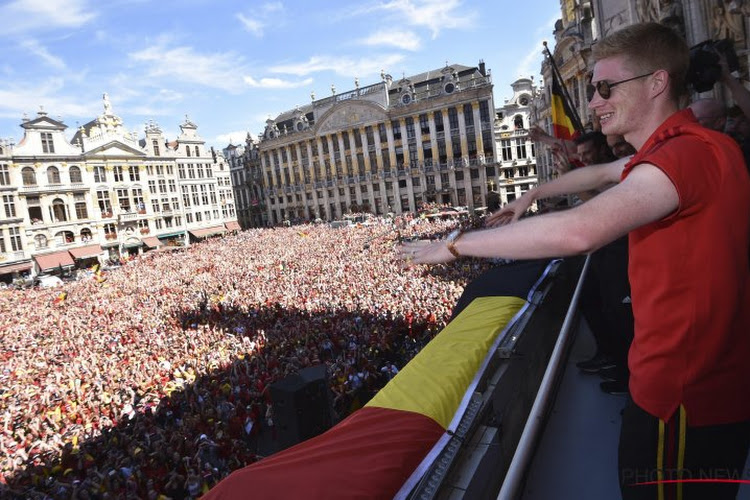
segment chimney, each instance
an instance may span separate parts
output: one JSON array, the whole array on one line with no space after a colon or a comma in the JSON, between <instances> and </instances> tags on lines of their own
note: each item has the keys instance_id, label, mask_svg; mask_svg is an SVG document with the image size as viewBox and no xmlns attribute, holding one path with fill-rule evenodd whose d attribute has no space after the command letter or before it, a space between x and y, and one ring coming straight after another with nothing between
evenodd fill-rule
<instances>
[{"instance_id":1,"label":"chimney","mask_svg":"<svg viewBox=\"0 0 750 500\"><path fill-rule=\"evenodd\" d=\"M479 64L479 71L483 76L487 76L486 74L485 63L484 61L480 59Z\"/></svg>"}]
</instances>

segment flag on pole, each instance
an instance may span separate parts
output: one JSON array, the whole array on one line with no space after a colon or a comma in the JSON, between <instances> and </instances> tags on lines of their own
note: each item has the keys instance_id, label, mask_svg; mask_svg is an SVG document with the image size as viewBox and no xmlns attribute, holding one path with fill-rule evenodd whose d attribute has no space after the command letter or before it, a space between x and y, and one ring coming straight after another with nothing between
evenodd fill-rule
<instances>
[{"instance_id":1,"label":"flag on pole","mask_svg":"<svg viewBox=\"0 0 750 500\"><path fill-rule=\"evenodd\" d=\"M562 85L557 76L556 72L552 71L551 109L553 132L554 137L560 139L573 140L578 134L575 124L575 115L570 106L563 93Z\"/></svg>"}]
</instances>

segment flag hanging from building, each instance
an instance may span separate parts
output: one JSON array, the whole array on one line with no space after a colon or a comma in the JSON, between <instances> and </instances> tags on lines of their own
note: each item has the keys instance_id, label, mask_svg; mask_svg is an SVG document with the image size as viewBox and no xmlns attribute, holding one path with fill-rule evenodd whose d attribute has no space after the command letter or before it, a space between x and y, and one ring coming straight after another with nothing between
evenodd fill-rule
<instances>
[{"instance_id":1,"label":"flag hanging from building","mask_svg":"<svg viewBox=\"0 0 750 500\"><path fill-rule=\"evenodd\" d=\"M556 72L552 71L551 111L554 137L559 139L572 140L578 135L578 131L575 125L575 114L565 96L563 92L563 87L557 76Z\"/></svg>"}]
</instances>

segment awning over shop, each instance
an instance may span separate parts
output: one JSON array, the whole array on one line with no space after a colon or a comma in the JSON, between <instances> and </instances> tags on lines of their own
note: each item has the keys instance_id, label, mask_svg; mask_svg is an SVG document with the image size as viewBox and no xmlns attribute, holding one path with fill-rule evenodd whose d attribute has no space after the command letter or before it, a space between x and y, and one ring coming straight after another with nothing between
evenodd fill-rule
<instances>
[{"instance_id":1,"label":"awning over shop","mask_svg":"<svg viewBox=\"0 0 750 500\"><path fill-rule=\"evenodd\" d=\"M95 244L82 247L75 248L68 250L74 259L81 259L92 258L97 256L102 253L102 248L99 244Z\"/></svg>"},{"instance_id":2,"label":"awning over shop","mask_svg":"<svg viewBox=\"0 0 750 500\"><path fill-rule=\"evenodd\" d=\"M226 232L225 228L222 226L214 226L214 227L198 229L188 231L196 238L204 238L218 234L222 234Z\"/></svg>"},{"instance_id":3,"label":"awning over shop","mask_svg":"<svg viewBox=\"0 0 750 500\"><path fill-rule=\"evenodd\" d=\"M10 274L14 272L19 272L26 271L30 270L32 266L32 262L25 262L21 263L16 263L4 266L0 266L0 274Z\"/></svg>"},{"instance_id":4,"label":"awning over shop","mask_svg":"<svg viewBox=\"0 0 750 500\"><path fill-rule=\"evenodd\" d=\"M227 230L232 231L238 231L242 229L237 221L230 221L225 223L225 226Z\"/></svg>"},{"instance_id":5,"label":"awning over shop","mask_svg":"<svg viewBox=\"0 0 750 500\"><path fill-rule=\"evenodd\" d=\"M144 244L139 240L131 240L126 242L121 246L126 249L141 247Z\"/></svg>"},{"instance_id":6,"label":"awning over shop","mask_svg":"<svg viewBox=\"0 0 750 500\"><path fill-rule=\"evenodd\" d=\"M176 236L180 236L184 235L184 231L181 231L177 232L162 234L157 235L157 238L167 238Z\"/></svg>"},{"instance_id":7,"label":"awning over shop","mask_svg":"<svg viewBox=\"0 0 750 500\"><path fill-rule=\"evenodd\" d=\"M53 253L41 255L34 255L33 258L37 263L41 272L43 272L61 267L73 267L75 264L68 251L62 251Z\"/></svg>"},{"instance_id":8,"label":"awning over shop","mask_svg":"<svg viewBox=\"0 0 750 500\"><path fill-rule=\"evenodd\" d=\"M163 245L159 240L157 237L143 237L142 241L144 245L150 248L156 249Z\"/></svg>"}]
</instances>

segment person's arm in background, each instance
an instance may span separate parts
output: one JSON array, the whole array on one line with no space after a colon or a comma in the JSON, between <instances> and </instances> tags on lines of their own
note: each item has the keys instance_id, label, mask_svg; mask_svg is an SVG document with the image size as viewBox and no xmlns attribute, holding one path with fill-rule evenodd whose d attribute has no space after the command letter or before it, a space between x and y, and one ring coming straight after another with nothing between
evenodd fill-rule
<instances>
[{"instance_id":1,"label":"person's arm in background","mask_svg":"<svg viewBox=\"0 0 750 500\"><path fill-rule=\"evenodd\" d=\"M623 167L630 157L617 160L608 164L587 166L573 170L549 182L537 186L526 192L520 197L489 216L486 223L489 228L517 221L536 200L564 195L579 193L597 189L619 182Z\"/></svg>"},{"instance_id":2,"label":"person's arm in background","mask_svg":"<svg viewBox=\"0 0 750 500\"><path fill-rule=\"evenodd\" d=\"M721 81L730 91L732 98L735 103L742 111L747 118L750 119L750 91L743 85L742 80L733 76L730 71L726 58L723 54L718 53L719 57L719 64L721 68Z\"/></svg>"}]
</instances>

